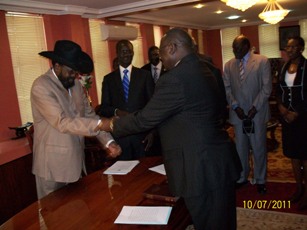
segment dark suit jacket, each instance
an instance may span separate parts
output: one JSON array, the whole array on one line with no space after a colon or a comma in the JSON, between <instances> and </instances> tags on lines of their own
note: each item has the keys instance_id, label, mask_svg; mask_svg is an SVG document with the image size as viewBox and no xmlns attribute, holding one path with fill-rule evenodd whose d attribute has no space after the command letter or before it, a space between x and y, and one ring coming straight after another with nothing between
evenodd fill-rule
<instances>
[{"instance_id":1,"label":"dark suit jacket","mask_svg":"<svg viewBox=\"0 0 307 230\"><path fill-rule=\"evenodd\" d=\"M222 130L219 100L220 96L216 79L206 65L199 60L196 54L190 54L182 59L178 65L165 73L161 79L157 82L154 95L145 107L140 111L115 121L113 133L116 136L126 135L131 133L135 133L158 127L162 145L162 150L166 172L171 190L173 194L185 197L201 195L211 190L225 186L226 184L233 183L238 179L240 170L240 161L236 152L234 144L230 140L226 131Z\"/></svg>"},{"instance_id":2,"label":"dark suit jacket","mask_svg":"<svg viewBox=\"0 0 307 230\"><path fill-rule=\"evenodd\" d=\"M100 115L106 117L110 117L114 116L115 109L124 110L131 113L139 110L143 108L147 103L151 97L153 93L155 85L153 80L149 72L132 66L129 88L128 102L125 101L123 87L119 69L116 70L105 76L102 86L102 97L100 111ZM116 138L116 140L122 148L122 153L120 159L126 160L135 159L145 155L144 145L142 142L147 134L143 133L142 134L132 135L126 137Z\"/></svg>"},{"instance_id":3,"label":"dark suit jacket","mask_svg":"<svg viewBox=\"0 0 307 230\"><path fill-rule=\"evenodd\" d=\"M132 67L130 79L129 89L128 102L126 103L124 99L124 93L121 79L119 69L112 72L105 76L102 85L102 95L100 112L101 116L110 117L114 116L114 112L116 108L122 110L130 112L134 112L143 108L152 96L154 89L154 84L153 80L148 72L135 67Z\"/></svg>"},{"instance_id":4,"label":"dark suit jacket","mask_svg":"<svg viewBox=\"0 0 307 230\"><path fill-rule=\"evenodd\" d=\"M153 79L154 72L153 74L151 67L151 63L148 63L144 65L141 69L147 70L148 72L149 70ZM162 66L159 78L160 78L161 75L166 72L164 67L162 64Z\"/></svg>"}]
</instances>

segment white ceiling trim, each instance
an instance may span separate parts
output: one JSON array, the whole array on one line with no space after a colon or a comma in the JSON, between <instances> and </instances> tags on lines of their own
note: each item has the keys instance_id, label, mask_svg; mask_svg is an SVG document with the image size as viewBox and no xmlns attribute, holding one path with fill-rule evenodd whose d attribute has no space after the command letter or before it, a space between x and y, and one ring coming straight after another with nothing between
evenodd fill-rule
<instances>
[{"instance_id":1,"label":"white ceiling trim","mask_svg":"<svg viewBox=\"0 0 307 230\"><path fill-rule=\"evenodd\" d=\"M63 15L68 14L81 15L88 18L102 18L121 15L131 13L170 6L196 2L200 0L146 0L140 1L133 3L120 5L118 6L101 9L95 9L86 7L70 5L65 5L48 3L42 2L38 3L37 1L25 0L0 0L0 9L7 11L18 11L30 13L50 14L57 15Z\"/></svg>"}]
</instances>

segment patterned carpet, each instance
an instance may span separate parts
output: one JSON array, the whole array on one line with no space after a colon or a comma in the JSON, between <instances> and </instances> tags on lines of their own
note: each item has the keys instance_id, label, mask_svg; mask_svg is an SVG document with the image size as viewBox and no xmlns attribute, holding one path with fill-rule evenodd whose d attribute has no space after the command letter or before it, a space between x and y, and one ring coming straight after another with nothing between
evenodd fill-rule
<instances>
[{"instance_id":1,"label":"patterned carpet","mask_svg":"<svg viewBox=\"0 0 307 230\"><path fill-rule=\"evenodd\" d=\"M277 212L253 209L246 209L237 207L237 230L307 230L307 216L305 215L294 214ZM184 230L195 230L194 225L190 225Z\"/></svg>"},{"instance_id":2,"label":"patterned carpet","mask_svg":"<svg viewBox=\"0 0 307 230\"><path fill-rule=\"evenodd\" d=\"M237 208L237 230L307 230L307 216L305 215L294 214L277 212L271 211L252 209Z\"/></svg>"},{"instance_id":3,"label":"patterned carpet","mask_svg":"<svg viewBox=\"0 0 307 230\"><path fill-rule=\"evenodd\" d=\"M272 140L270 131L267 133L268 141L267 146L268 144L268 156L267 181L272 182L294 182L294 178L292 170L291 161L290 159L285 157L283 154L282 150L281 137L281 128L279 125L274 132L276 141ZM234 138L234 134L233 129L232 127L229 127L227 131L232 138ZM250 178L252 178L252 170L251 169L251 173ZM252 162L251 160L251 164L252 166Z\"/></svg>"},{"instance_id":4,"label":"patterned carpet","mask_svg":"<svg viewBox=\"0 0 307 230\"><path fill-rule=\"evenodd\" d=\"M276 132L275 130L275 135L278 145L278 147L268 152L268 163L267 176L267 180L271 182L294 182L294 178L292 170L291 161L291 160L283 155L281 139L281 127L277 127Z\"/></svg>"}]
</instances>

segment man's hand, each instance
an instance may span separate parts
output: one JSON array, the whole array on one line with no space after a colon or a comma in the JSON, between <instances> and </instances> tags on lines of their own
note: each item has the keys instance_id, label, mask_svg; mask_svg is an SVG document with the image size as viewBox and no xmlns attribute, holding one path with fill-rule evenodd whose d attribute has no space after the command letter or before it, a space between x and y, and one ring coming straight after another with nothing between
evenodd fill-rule
<instances>
[{"instance_id":1,"label":"man's hand","mask_svg":"<svg viewBox=\"0 0 307 230\"><path fill-rule=\"evenodd\" d=\"M253 119L255 116L257 112L256 108L253 106L248 112L248 118Z\"/></svg>"},{"instance_id":2,"label":"man's hand","mask_svg":"<svg viewBox=\"0 0 307 230\"><path fill-rule=\"evenodd\" d=\"M114 141L110 143L107 149L108 155L109 156L113 158L114 158L120 155L122 151L121 147Z\"/></svg>"},{"instance_id":3,"label":"man's hand","mask_svg":"<svg viewBox=\"0 0 307 230\"><path fill-rule=\"evenodd\" d=\"M233 111L235 111L239 119L242 120L246 118L246 116L242 108L238 107Z\"/></svg>"}]
</instances>

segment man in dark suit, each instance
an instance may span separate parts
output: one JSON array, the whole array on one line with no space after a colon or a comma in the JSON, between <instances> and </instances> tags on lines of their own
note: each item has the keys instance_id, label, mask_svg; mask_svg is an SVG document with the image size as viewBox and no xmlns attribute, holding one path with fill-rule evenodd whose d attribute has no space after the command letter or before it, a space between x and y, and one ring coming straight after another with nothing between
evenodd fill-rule
<instances>
[{"instance_id":1,"label":"man in dark suit","mask_svg":"<svg viewBox=\"0 0 307 230\"><path fill-rule=\"evenodd\" d=\"M156 46L151 46L148 50L148 55L149 63L145 64L142 68L143 69L150 71L153 79L155 83L156 83L160 76L165 72L164 67L161 60L160 55L159 48Z\"/></svg>"},{"instance_id":2,"label":"man in dark suit","mask_svg":"<svg viewBox=\"0 0 307 230\"><path fill-rule=\"evenodd\" d=\"M154 88L154 83L149 72L132 66L132 61L134 53L132 43L127 40L120 40L116 46L116 50L119 64L119 68L105 76L102 85L102 95L100 111L100 115L107 117L117 116L121 117L141 109L145 106L153 94ZM122 154L119 159L126 160L136 159L145 156L145 143L142 143L147 133L142 133L140 134L131 135L124 137L116 138L117 142L122 148ZM124 78L127 77L127 82L123 86ZM124 72L128 71L125 75ZM125 89L127 90L125 95Z\"/></svg>"},{"instance_id":3,"label":"man in dark suit","mask_svg":"<svg viewBox=\"0 0 307 230\"><path fill-rule=\"evenodd\" d=\"M163 158L170 189L174 195L183 197L192 219L196 230L215 230L236 229L235 181L239 178L240 170L240 161L234 145L229 138L228 134L222 127L221 120L220 93L217 82L207 65L200 61L195 52L193 42L190 36L183 29L173 28L164 35L161 41L160 52L163 63L167 71L157 83L154 94L149 102L142 110L119 119L109 119L103 118L99 128L106 131L112 131L113 135L120 136L141 132L157 127L161 138Z\"/></svg>"}]
</instances>

